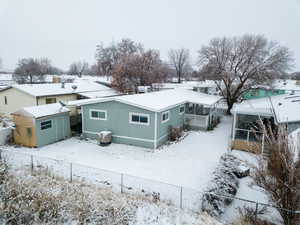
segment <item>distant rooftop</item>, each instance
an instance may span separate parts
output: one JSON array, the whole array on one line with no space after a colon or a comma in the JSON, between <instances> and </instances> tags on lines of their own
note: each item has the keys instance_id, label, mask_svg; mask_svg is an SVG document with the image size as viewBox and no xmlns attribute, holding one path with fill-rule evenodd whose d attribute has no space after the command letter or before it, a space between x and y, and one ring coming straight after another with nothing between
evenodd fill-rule
<instances>
[{"instance_id":1,"label":"distant rooftop","mask_svg":"<svg viewBox=\"0 0 300 225\"><path fill-rule=\"evenodd\" d=\"M35 84L20 84L12 85L12 87L17 89L30 95L37 97L41 96L45 96L62 95L75 93L78 94L82 94L92 92L96 92L100 97L100 92L103 91L105 97L106 96L110 96L115 95L118 93L117 92L107 86L95 83L96 82L84 81L86 82L65 83L64 86L60 83Z\"/></svg>"},{"instance_id":2,"label":"distant rooftop","mask_svg":"<svg viewBox=\"0 0 300 225\"><path fill-rule=\"evenodd\" d=\"M203 81L183 81L180 83L156 83L151 86L163 89L173 89L177 88L186 89L193 89L193 87L214 87L216 86L214 82L215 81L210 80L207 80Z\"/></svg>"}]
</instances>

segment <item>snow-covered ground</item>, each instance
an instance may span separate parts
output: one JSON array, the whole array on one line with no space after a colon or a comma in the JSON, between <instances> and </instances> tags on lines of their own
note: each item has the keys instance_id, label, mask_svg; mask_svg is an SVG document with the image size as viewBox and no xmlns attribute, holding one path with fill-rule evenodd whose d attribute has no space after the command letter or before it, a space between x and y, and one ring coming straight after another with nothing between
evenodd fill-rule
<instances>
[{"instance_id":1,"label":"snow-covered ground","mask_svg":"<svg viewBox=\"0 0 300 225\"><path fill-rule=\"evenodd\" d=\"M30 159L29 155L33 155L36 161L41 157L47 157L52 159L63 160L67 166L63 165L55 165L57 171L64 169L68 176L69 162L75 163L73 166L73 175L88 178L93 181L98 181L115 184L120 184L120 178L119 173L128 174L123 177L124 186L131 187L135 189L160 192L161 198L171 200L179 207L180 192L183 192L183 208L190 208L198 210L201 196L201 193L207 185L211 178L211 176L218 163L220 156L227 151L231 127L231 117L224 117L218 127L211 131L206 132L202 131L192 131L180 142L167 145L153 152L152 150L120 144L112 144L106 147L101 147L94 141L86 141L73 138L36 149L21 147L16 148L12 146L4 147L7 150L12 150L15 152L26 153L26 156L21 156L17 160L25 162L29 165ZM101 173L95 169L92 168L97 168L102 169ZM180 185L185 188L180 190ZM115 174L108 171L118 172ZM93 167L88 170L87 167ZM46 164L45 160L42 164Z\"/></svg>"},{"instance_id":2,"label":"snow-covered ground","mask_svg":"<svg viewBox=\"0 0 300 225\"><path fill-rule=\"evenodd\" d=\"M191 131L181 142L166 146L153 152L152 150L131 146L119 144L114 144L104 147L99 146L95 141L85 141L73 138L36 149L32 149L23 147L13 149L39 156L44 156L56 159L63 160L102 169L123 173L176 185L188 187L200 190L204 187L209 180L211 174L216 166L221 155L227 151L230 132L231 122L230 118L225 117L215 130L207 132L199 131Z\"/></svg>"},{"instance_id":3,"label":"snow-covered ground","mask_svg":"<svg viewBox=\"0 0 300 225\"><path fill-rule=\"evenodd\" d=\"M239 187L237 192L236 197L249 200L260 203L270 204L269 198L266 193L261 188L254 184L253 177L252 179L250 176L240 179ZM222 220L230 222L234 221L239 216L239 212L238 208L243 208L243 206L251 207L255 210L256 204L235 199L232 203L226 210L223 216L222 215ZM250 168L257 165L257 156L254 154L237 150L232 150L232 154L247 164ZM262 217L275 224L281 224L280 216L278 212L274 208L268 207L266 214L262 216ZM263 206L259 205L258 210L260 210Z\"/></svg>"}]
</instances>

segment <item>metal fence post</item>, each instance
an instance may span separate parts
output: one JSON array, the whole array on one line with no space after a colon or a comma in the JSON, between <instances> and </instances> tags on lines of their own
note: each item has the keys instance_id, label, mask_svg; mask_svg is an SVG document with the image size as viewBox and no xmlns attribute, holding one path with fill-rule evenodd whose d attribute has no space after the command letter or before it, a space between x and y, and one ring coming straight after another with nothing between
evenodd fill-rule
<instances>
[{"instance_id":1,"label":"metal fence post","mask_svg":"<svg viewBox=\"0 0 300 225\"><path fill-rule=\"evenodd\" d=\"M248 129L247 134L247 142L249 142L250 135L250 131Z\"/></svg>"},{"instance_id":2,"label":"metal fence post","mask_svg":"<svg viewBox=\"0 0 300 225\"><path fill-rule=\"evenodd\" d=\"M121 177L121 193L123 193L123 182L124 176L122 172Z\"/></svg>"},{"instance_id":3,"label":"metal fence post","mask_svg":"<svg viewBox=\"0 0 300 225\"><path fill-rule=\"evenodd\" d=\"M2 160L2 149L0 149L0 160Z\"/></svg>"},{"instance_id":4,"label":"metal fence post","mask_svg":"<svg viewBox=\"0 0 300 225\"><path fill-rule=\"evenodd\" d=\"M180 208L183 209L183 198L182 200L183 196L183 188L181 185L180 190Z\"/></svg>"},{"instance_id":5,"label":"metal fence post","mask_svg":"<svg viewBox=\"0 0 300 225\"><path fill-rule=\"evenodd\" d=\"M255 221L257 221L258 207L258 202L256 202L255 215Z\"/></svg>"},{"instance_id":6,"label":"metal fence post","mask_svg":"<svg viewBox=\"0 0 300 225\"><path fill-rule=\"evenodd\" d=\"M33 159L33 155L31 155L31 173L33 173L34 168Z\"/></svg>"},{"instance_id":7,"label":"metal fence post","mask_svg":"<svg viewBox=\"0 0 300 225\"><path fill-rule=\"evenodd\" d=\"M72 172L72 163L70 163L70 181L72 184L72 179L73 175Z\"/></svg>"}]
</instances>

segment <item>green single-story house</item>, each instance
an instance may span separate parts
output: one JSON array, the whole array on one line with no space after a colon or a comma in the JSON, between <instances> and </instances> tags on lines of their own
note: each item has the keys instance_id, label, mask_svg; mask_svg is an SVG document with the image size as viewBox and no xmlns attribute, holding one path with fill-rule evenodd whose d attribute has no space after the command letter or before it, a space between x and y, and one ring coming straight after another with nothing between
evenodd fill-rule
<instances>
[{"instance_id":1,"label":"green single-story house","mask_svg":"<svg viewBox=\"0 0 300 225\"><path fill-rule=\"evenodd\" d=\"M243 98L246 100L261 98L286 94L286 91L281 89L273 89L266 87L258 87L260 86L253 88L249 90L243 94Z\"/></svg>"},{"instance_id":2,"label":"green single-story house","mask_svg":"<svg viewBox=\"0 0 300 225\"><path fill-rule=\"evenodd\" d=\"M119 96L103 99L98 99L80 100L71 102L67 105L76 105L81 107L82 121L82 131L83 135L89 138L96 138L100 131L108 131L112 132L112 142L119 143L138 146L155 149L165 143L169 138L170 128L182 128L185 124L194 129L208 129L213 122L217 119L217 115L216 106L221 98L220 96L214 96L196 92L189 90L176 89L149 93Z\"/></svg>"},{"instance_id":3,"label":"green single-story house","mask_svg":"<svg viewBox=\"0 0 300 225\"><path fill-rule=\"evenodd\" d=\"M14 124L15 122L15 128L13 132L13 135L15 143L21 145L29 147L39 147L59 141L71 137L70 122L70 118L69 114L70 110L58 103L53 104L41 105L39 106L25 107L13 113L12 113Z\"/></svg>"}]
</instances>

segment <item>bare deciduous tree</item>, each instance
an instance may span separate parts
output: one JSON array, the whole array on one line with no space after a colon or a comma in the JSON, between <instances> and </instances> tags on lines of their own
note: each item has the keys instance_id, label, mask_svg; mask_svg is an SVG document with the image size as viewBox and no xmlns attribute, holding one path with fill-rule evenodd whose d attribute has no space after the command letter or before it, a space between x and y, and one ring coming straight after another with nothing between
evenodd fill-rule
<instances>
[{"instance_id":1,"label":"bare deciduous tree","mask_svg":"<svg viewBox=\"0 0 300 225\"><path fill-rule=\"evenodd\" d=\"M168 71L166 66L162 62L160 58L159 52L154 50L148 50L148 51L132 54L127 55L122 57L120 62L116 65L113 71L113 80L112 85L118 90L122 92L138 92L138 86L147 86L153 83L157 82L161 82L165 80Z\"/></svg>"},{"instance_id":2,"label":"bare deciduous tree","mask_svg":"<svg viewBox=\"0 0 300 225\"><path fill-rule=\"evenodd\" d=\"M80 77L85 73L87 73L89 69L89 66L87 62L83 61L77 61L79 62L74 62L70 65L68 73L72 75L78 75Z\"/></svg>"},{"instance_id":3,"label":"bare deciduous tree","mask_svg":"<svg viewBox=\"0 0 300 225\"><path fill-rule=\"evenodd\" d=\"M187 74L192 72L191 66L190 65L189 50L187 49L182 48L180 49L171 49L169 52L169 61L172 67L176 70L176 74L178 79L178 83L180 83L182 78L186 76Z\"/></svg>"},{"instance_id":4,"label":"bare deciduous tree","mask_svg":"<svg viewBox=\"0 0 300 225\"><path fill-rule=\"evenodd\" d=\"M200 69L213 79L222 95L227 101L228 109L226 114L230 114L230 111L234 103L238 101L240 97L254 85L266 83L270 83L276 75L285 73L291 66L292 57L288 48L280 46L277 42L269 41L263 36L259 35L243 35L245 36L230 38L215 38L210 41L209 45L203 46L199 52L199 63Z\"/></svg>"},{"instance_id":5,"label":"bare deciduous tree","mask_svg":"<svg viewBox=\"0 0 300 225\"><path fill-rule=\"evenodd\" d=\"M265 190L270 197L273 204L274 204L279 208L278 210L283 219L285 225L292 225L300 223L300 215L293 212L300 210L300 160L299 137L292 137L288 135L286 126L280 125L275 131L271 126L265 125L261 125L265 138L265 145L270 152L270 157L265 159L261 156L259 157L258 164L254 171L254 180L257 185Z\"/></svg>"},{"instance_id":6,"label":"bare deciduous tree","mask_svg":"<svg viewBox=\"0 0 300 225\"><path fill-rule=\"evenodd\" d=\"M140 43L136 43L130 39L122 39L119 43L115 44L116 43L112 43L108 46L106 47L105 48L103 44L97 45L95 59L96 57L97 64L99 68L99 72L103 75L112 75L113 70L115 65L117 65L123 57L139 52L143 52L143 48Z\"/></svg>"},{"instance_id":7,"label":"bare deciduous tree","mask_svg":"<svg viewBox=\"0 0 300 225\"><path fill-rule=\"evenodd\" d=\"M45 76L46 74L50 74L52 68L50 60L47 58L36 59L32 58L24 58L19 60L16 68L13 75L13 79L19 83L27 83L44 82Z\"/></svg>"}]
</instances>

